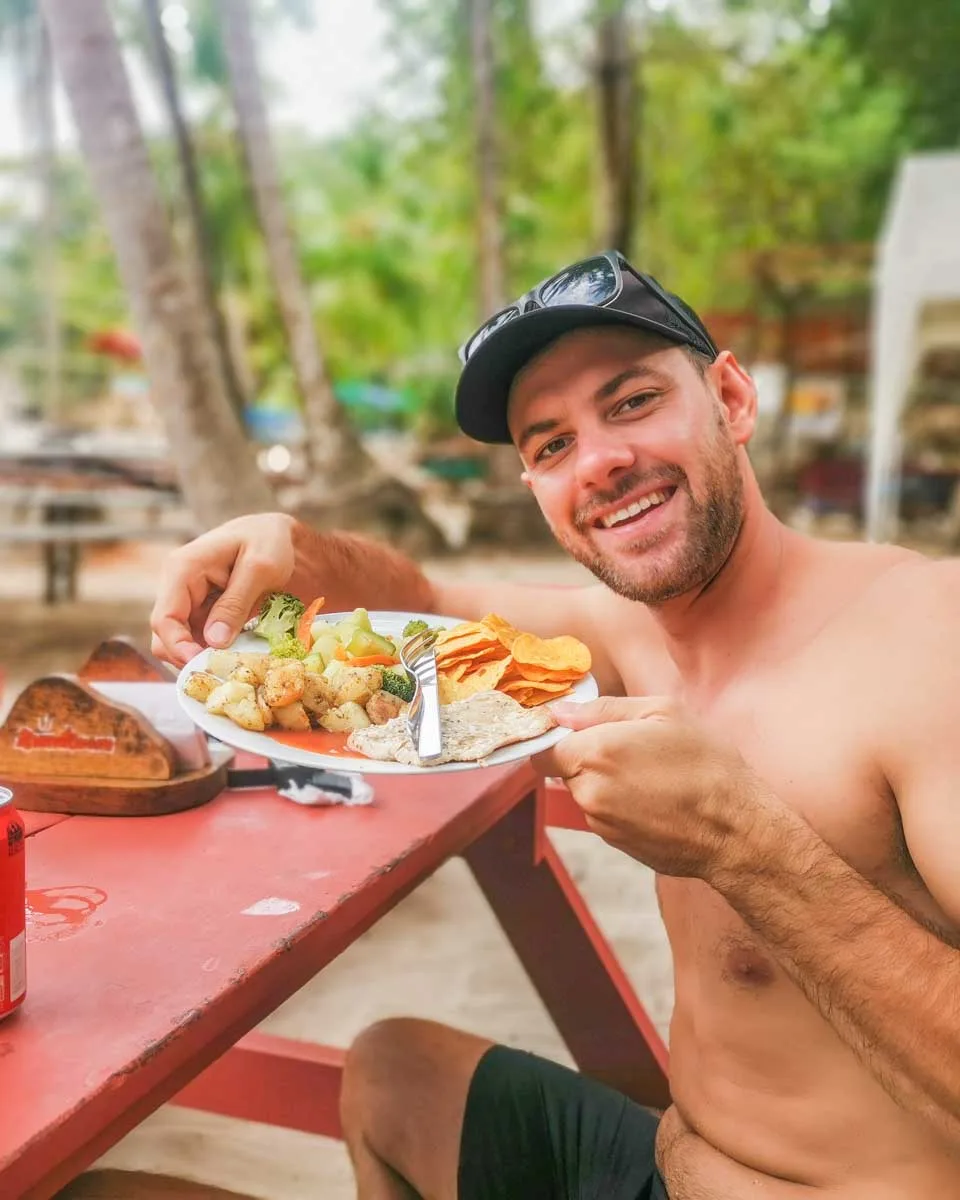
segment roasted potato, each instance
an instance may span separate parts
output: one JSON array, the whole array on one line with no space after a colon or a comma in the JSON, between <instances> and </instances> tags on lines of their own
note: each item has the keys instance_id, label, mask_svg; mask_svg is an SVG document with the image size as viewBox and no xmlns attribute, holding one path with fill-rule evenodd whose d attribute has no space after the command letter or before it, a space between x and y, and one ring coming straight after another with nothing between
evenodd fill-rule
<instances>
[{"instance_id":1,"label":"roasted potato","mask_svg":"<svg viewBox=\"0 0 960 1200\"><path fill-rule=\"evenodd\" d=\"M226 705L232 701L245 697L254 690L249 685L238 681L227 681L222 683L207 696L206 707L208 711L217 715L223 715Z\"/></svg>"},{"instance_id":2,"label":"roasted potato","mask_svg":"<svg viewBox=\"0 0 960 1200\"><path fill-rule=\"evenodd\" d=\"M215 674L205 671L197 671L189 675L184 684L184 693L199 702L205 704L210 694L223 683Z\"/></svg>"},{"instance_id":3,"label":"roasted potato","mask_svg":"<svg viewBox=\"0 0 960 1200\"><path fill-rule=\"evenodd\" d=\"M256 699L257 705L264 723L265 728L271 728L275 723L274 714L264 697L262 684L256 690Z\"/></svg>"},{"instance_id":4,"label":"roasted potato","mask_svg":"<svg viewBox=\"0 0 960 1200\"><path fill-rule=\"evenodd\" d=\"M243 667L249 669L256 677L255 683L262 683L271 660L269 655L263 654L225 650L212 650L208 658L207 669L222 680L229 679L233 672Z\"/></svg>"},{"instance_id":5,"label":"roasted potato","mask_svg":"<svg viewBox=\"0 0 960 1200\"><path fill-rule=\"evenodd\" d=\"M271 708L283 707L301 699L304 691L305 671L303 661L294 659L281 660L274 662L267 670L263 685L264 699Z\"/></svg>"},{"instance_id":6,"label":"roasted potato","mask_svg":"<svg viewBox=\"0 0 960 1200\"><path fill-rule=\"evenodd\" d=\"M383 677L381 667L351 667L341 663L334 663L325 669L324 676L333 686L334 693L333 702L338 706L353 701L362 706L371 698L373 694L381 689Z\"/></svg>"},{"instance_id":7,"label":"roasted potato","mask_svg":"<svg viewBox=\"0 0 960 1200\"><path fill-rule=\"evenodd\" d=\"M331 707L335 705L335 690L331 682L320 674L306 672L305 676L302 702L309 715L314 718L319 718Z\"/></svg>"},{"instance_id":8,"label":"roasted potato","mask_svg":"<svg viewBox=\"0 0 960 1200\"><path fill-rule=\"evenodd\" d=\"M319 718L320 726L330 732L348 732L369 726L371 722L361 705L354 701L349 701L336 707L331 708Z\"/></svg>"},{"instance_id":9,"label":"roasted potato","mask_svg":"<svg viewBox=\"0 0 960 1200\"><path fill-rule=\"evenodd\" d=\"M228 677L229 679L247 683L255 687L255 688L261 685L263 681L256 671L252 670L249 666L242 664L232 671Z\"/></svg>"},{"instance_id":10,"label":"roasted potato","mask_svg":"<svg viewBox=\"0 0 960 1200\"><path fill-rule=\"evenodd\" d=\"M239 727L252 731L261 732L265 729L264 721L257 704L256 693L252 685L234 680L219 685L207 698L206 707L208 711L217 715L223 715L234 721Z\"/></svg>"},{"instance_id":11,"label":"roasted potato","mask_svg":"<svg viewBox=\"0 0 960 1200\"><path fill-rule=\"evenodd\" d=\"M403 701L398 697L382 690L377 692L369 699L364 707L367 714L373 724L380 725L384 724L399 714L403 706Z\"/></svg>"},{"instance_id":12,"label":"roasted potato","mask_svg":"<svg viewBox=\"0 0 960 1200\"><path fill-rule=\"evenodd\" d=\"M270 710L277 727L292 731L308 731L311 727L310 718L302 702L298 700L285 706L275 707Z\"/></svg>"}]
</instances>

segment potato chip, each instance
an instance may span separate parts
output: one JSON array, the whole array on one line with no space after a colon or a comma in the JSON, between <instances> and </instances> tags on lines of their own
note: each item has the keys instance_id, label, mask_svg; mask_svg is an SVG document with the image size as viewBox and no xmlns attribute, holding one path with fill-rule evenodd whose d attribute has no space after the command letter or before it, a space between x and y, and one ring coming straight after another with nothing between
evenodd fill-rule
<instances>
[{"instance_id":1,"label":"potato chip","mask_svg":"<svg viewBox=\"0 0 960 1200\"><path fill-rule=\"evenodd\" d=\"M494 632L479 622L464 622L459 625L440 633L436 644L438 652L451 645L455 645L464 641L483 641L492 642L496 640Z\"/></svg>"},{"instance_id":2,"label":"potato chip","mask_svg":"<svg viewBox=\"0 0 960 1200\"><path fill-rule=\"evenodd\" d=\"M490 613L483 617L481 623L493 632L503 645L510 649L515 639L520 635L521 631L497 614Z\"/></svg>"},{"instance_id":3,"label":"potato chip","mask_svg":"<svg viewBox=\"0 0 960 1200\"><path fill-rule=\"evenodd\" d=\"M436 647L441 703L448 704L486 690L499 689L527 707L536 706L570 693L574 686L591 668L590 650L576 637L566 636L544 639L518 629L498 614L489 612L479 621L465 621L443 632L438 639Z\"/></svg>"},{"instance_id":4,"label":"potato chip","mask_svg":"<svg viewBox=\"0 0 960 1200\"><path fill-rule=\"evenodd\" d=\"M506 668L506 660L486 664L456 680L446 673L439 676L439 695L441 704L449 704L459 699L463 699L482 691L496 690Z\"/></svg>"},{"instance_id":5,"label":"potato chip","mask_svg":"<svg viewBox=\"0 0 960 1200\"><path fill-rule=\"evenodd\" d=\"M557 680L562 680L570 682L575 682L584 677L582 672L566 671L552 671L548 669L522 662L518 663L514 659L514 668L512 673L514 677L523 679L533 682Z\"/></svg>"},{"instance_id":6,"label":"potato chip","mask_svg":"<svg viewBox=\"0 0 960 1200\"><path fill-rule=\"evenodd\" d=\"M484 661L500 659L506 657L509 652L498 643L492 646L488 645L483 646L465 647L444 655L437 655L437 662L440 667L455 665L462 662L478 663Z\"/></svg>"},{"instance_id":7,"label":"potato chip","mask_svg":"<svg viewBox=\"0 0 960 1200\"><path fill-rule=\"evenodd\" d=\"M529 692L543 692L547 694L560 694L572 690L572 681L545 681L535 682L520 680L510 680L501 683L500 690L510 693L518 691Z\"/></svg>"},{"instance_id":8,"label":"potato chip","mask_svg":"<svg viewBox=\"0 0 960 1200\"><path fill-rule=\"evenodd\" d=\"M549 639L542 639L528 633L522 633L514 641L511 651L514 660L521 665L537 666L555 672L576 672L581 675L590 671L591 657L588 647L578 639L571 636L562 636Z\"/></svg>"},{"instance_id":9,"label":"potato chip","mask_svg":"<svg viewBox=\"0 0 960 1200\"><path fill-rule=\"evenodd\" d=\"M521 684L502 685L499 689L517 701L525 707L534 707L547 702L557 700L568 694L574 689L569 685L562 685L565 690L559 691L537 689L532 685L525 686Z\"/></svg>"}]
</instances>

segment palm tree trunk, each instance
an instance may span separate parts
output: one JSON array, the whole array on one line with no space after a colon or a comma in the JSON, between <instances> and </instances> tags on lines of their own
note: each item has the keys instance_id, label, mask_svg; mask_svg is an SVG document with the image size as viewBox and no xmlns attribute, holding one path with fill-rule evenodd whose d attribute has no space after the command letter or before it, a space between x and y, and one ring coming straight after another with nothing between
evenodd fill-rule
<instances>
[{"instance_id":1,"label":"palm tree trunk","mask_svg":"<svg viewBox=\"0 0 960 1200\"><path fill-rule=\"evenodd\" d=\"M189 254L208 316L211 334L219 358L227 392L233 408L242 420L246 407L247 397L236 365L215 283L207 221L193 140L183 114L175 67L162 23L160 0L143 0L158 76L174 136L187 218Z\"/></svg>"},{"instance_id":2,"label":"palm tree trunk","mask_svg":"<svg viewBox=\"0 0 960 1200\"><path fill-rule=\"evenodd\" d=\"M178 259L169 222L138 119L115 31L104 0L39 0L59 72L70 102L81 146L118 261L120 272L142 340L153 400L164 423L186 501L201 525L212 525L238 514L274 507L271 492L257 468L248 441L230 405L195 287Z\"/></svg>"},{"instance_id":3,"label":"palm tree trunk","mask_svg":"<svg viewBox=\"0 0 960 1200\"><path fill-rule=\"evenodd\" d=\"M302 400L309 462L315 475L314 484L332 494L348 489L362 491L376 471L335 397L326 369L314 324L310 300L287 215L277 161L267 118L248 0L222 0L217 8L241 148L265 245L268 262L290 350L291 362Z\"/></svg>"},{"instance_id":4,"label":"palm tree trunk","mask_svg":"<svg viewBox=\"0 0 960 1200\"><path fill-rule=\"evenodd\" d=\"M490 0L469 0L472 75L474 86L475 159L478 194L477 222L479 297L479 320L482 321L505 305L503 234L501 222L500 177L497 136L495 79Z\"/></svg>"},{"instance_id":5,"label":"palm tree trunk","mask_svg":"<svg viewBox=\"0 0 960 1200\"><path fill-rule=\"evenodd\" d=\"M600 132L600 151L602 162L602 235L604 248L619 249L626 257L632 252L637 203L639 159L637 110L639 102L638 77L638 55L626 8L626 0L598 0L598 43L596 79Z\"/></svg>"},{"instance_id":6,"label":"palm tree trunk","mask_svg":"<svg viewBox=\"0 0 960 1200\"><path fill-rule=\"evenodd\" d=\"M48 419L57 422L62 415L62 378L63 352L59 280L57 180L57 136L54 103L54 79L51 46L46 30L38 17L37 62L37 161L41 200L39 248L40 283L42 294L42 334L44 377L44 398L43 409Z\"/></svg>"}]
</instances>

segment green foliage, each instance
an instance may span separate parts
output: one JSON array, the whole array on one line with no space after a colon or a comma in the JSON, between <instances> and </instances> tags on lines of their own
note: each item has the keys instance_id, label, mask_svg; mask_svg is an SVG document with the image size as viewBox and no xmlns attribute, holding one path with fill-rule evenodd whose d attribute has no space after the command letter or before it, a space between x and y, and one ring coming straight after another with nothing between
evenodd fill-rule
<instances>
[{"instance_id":1,"label":"green foliage","mask_svg":"<svg viewBox=\"0 0 960 1200\"><path fill-rule=\"evenodd\" d=\"M906 3L902 0L835 0L829 26L843 39L848 53L863 63L870 83L897 84L905 94L906 132L912 147L919 149L948 149L960 146L960 9L956 0L925 0Z\"/></svg>"},{"instance_id":2,"label":"green foliage","mask_svg":"<svg viewBox=\"0 0 960 1200\"><path fill-rule=\"evenodd\" d=\"M835 0L828 18L812 16L808 0L704 0L646 14L642 41L641 182L635 260L701 308L733 308L760 303L755 276L756 256L786 247L839 248L875 238L899 157L912 149L956 144L960 135L960 22L954 0ZM319 144L288 130L276 130L291 212L326 361L334 382L370 380L413 396L409 421L425 437L453 430L451 398L459 366L454 350L477 324L476 207L472 77L465 0L379 0L389 18L396 75L386 93L344 135ZM597 245L600 156L591 76L597 7L547 40L534 27L532 0L491 0L507 290L514 295ZM191 41L178 51L180 77L192 114L218 285L243 314L247 360L259 401L293 406L293 382L242 165L235 144L214 0L188 0ZM60 277L69 351L79 351L93 329L130 323L109 245L92 201L81 162L67 156L60 164L58 183ZM0 349L34 341L42 294L31 246L36 214L9 188L0 208ZM283 20L309 24L312 0L265 0L256 9L263 39ZM0 0L0 56L10 56L35 0ZM140 0L111 0L132 53L143 55L146 43ZM163 136L150 145L176 221L180 215L172 150ZM4 177L21 180L27 164L7 164Z\"/></svg>"}]
</instances>

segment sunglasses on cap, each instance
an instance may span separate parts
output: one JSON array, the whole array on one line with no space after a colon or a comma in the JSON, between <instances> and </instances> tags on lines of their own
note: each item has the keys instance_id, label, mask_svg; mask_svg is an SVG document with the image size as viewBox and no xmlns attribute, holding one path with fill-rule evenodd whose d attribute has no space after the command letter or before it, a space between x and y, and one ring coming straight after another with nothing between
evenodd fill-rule
<instances>
[{"instance_id":1,"label":"sunglasses on cap","mask_svg":"<svg viewBox=\"0 0 960 1200\"><path fill-rule=\"evenodd\" d=\"M514 319L536 310L574 306L603 308L632 317L640 317L647 328L656 329L659 325L667 336L685 343L713 359L719 352L708 332L694 312L676 297L665 291L652 276L639 272L617 251L607 251L582 260L547 278L483 323L459 349L460 362L465 366L472 356L490 337Z\"/></svg>"}]
</instances>

